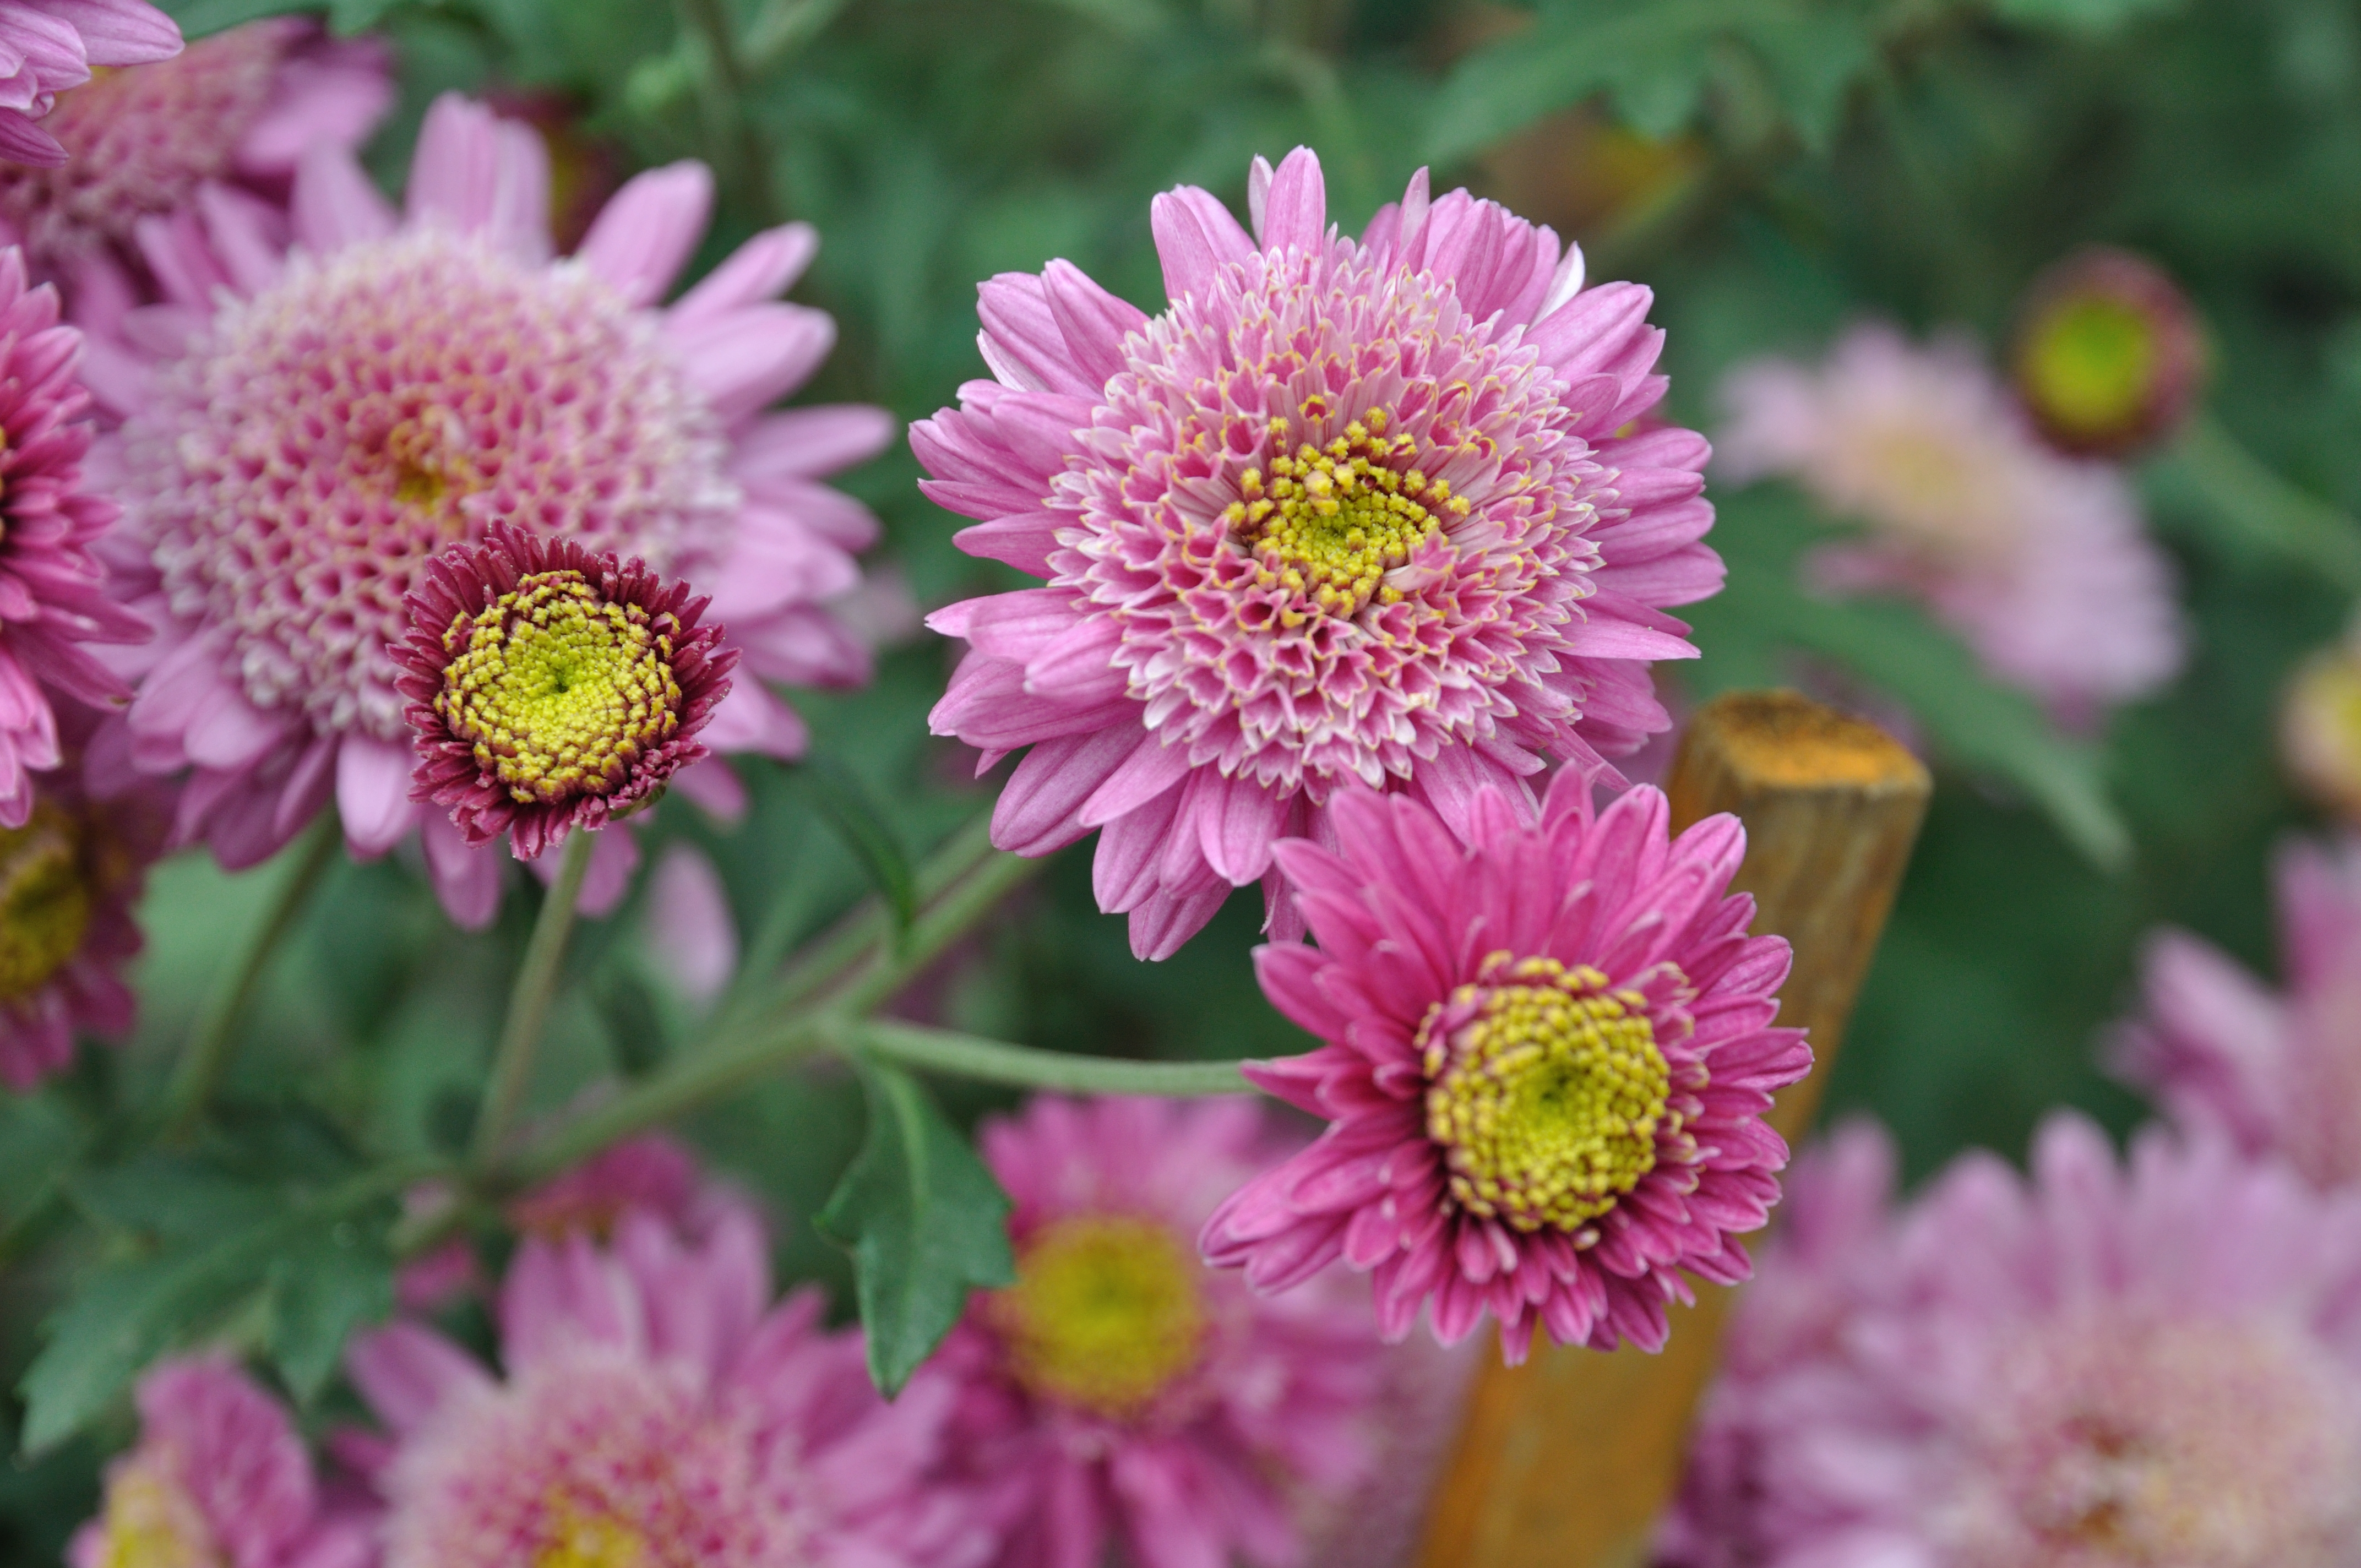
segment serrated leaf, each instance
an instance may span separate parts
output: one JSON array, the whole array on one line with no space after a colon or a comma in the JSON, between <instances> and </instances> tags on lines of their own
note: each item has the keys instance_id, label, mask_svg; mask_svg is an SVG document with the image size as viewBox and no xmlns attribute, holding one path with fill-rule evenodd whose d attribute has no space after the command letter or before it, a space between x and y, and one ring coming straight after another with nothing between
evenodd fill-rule
<instances>
[{"instance_id":1,"label":"serrated leaf","mask_svg":"<svg viewBox=\"0 0 2361 1568\"><path fill-rule=\"evenodd\" d=\"M122 1228L141 1233L163 1243L182 1243L215 1238L272 1221L283 1212L278 1196L267 1188L234 1178L202 1161L172 1155L148 1154L118 1165L81 1173L71 1182L72 1196L82 1207Z\"/></svg>"},{"instance_id":2,"label":"serrated leaf","mask_svg":"<svg viewBox=\"0 0 2361 1568\"><path fill-rule=\"evenodd\" d=\"M172 16L186 38L192 41L250 21L274 16L320 10L319 0L187 0L183 3L164 0L163 8Z\"/></svg>"},{"instance_id":3,"label":"serrated leaf","mask_svg":"<svg viewBox=\"0 0 2361 1568\"><path fill-rule=\"evenodd\" d=\"M946 1122L920 1085L909 1075L885 1063L860 1063L869 1122L860 1153L815 1222L823 1233L851 1252L871 1378L890 1398L960 1321L972 1288L1006 1287L1014 1282L1014 1263L1005 1229L1010 1201L963 1137Z\"/></svg>"},{"instance_id":4,"label":"serrated leaf","mask_svg":"<svg viewBox=\"0 0 2361 1568\"><path fill-rule=\"evenodd\" d=\"M814 756L800 766L796 775L816 807L855 857L892 913L898 930L906 930L915 917L917 900L915 873L899 836L858 777L829 758Z\"/></svg>"},{"instance_id":5,"label":"serrated leaf","mask_svg":"<svg viewBox=\"0 0 2361 1568\"><path fill-rule=\"evenodd\" d=\"M339 1364L346 1340L356 1329L389 1318L394 1307L394 1264L376 1230L347 1223L314 1227L274 1257L270 1268L270 1353L290 1389L305 1404L315 1398Z\"/></svg>"},{"instance_id":6,"label":"serrated leaf","mask_svg":"<svg viewBox=\"0 0 2361 1568\"><path fill-rule=\"evenodd\" d=\"M68 1164L82 1145L82 1134L71 1117L48 1095L0 1098L0 1228L13 1223L34 1205L53 1195Z\"/></svg>"}]
</instances>

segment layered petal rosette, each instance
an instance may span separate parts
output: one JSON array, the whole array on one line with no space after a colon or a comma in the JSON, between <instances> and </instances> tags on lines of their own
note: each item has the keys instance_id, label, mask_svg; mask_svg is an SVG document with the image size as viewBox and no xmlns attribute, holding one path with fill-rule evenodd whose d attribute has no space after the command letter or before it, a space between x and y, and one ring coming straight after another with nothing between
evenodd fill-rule
<instances>
[{"instance_id":1,"label":"layered petal rosette","mask_svg":"<svg viewBox=\"0 0 2361 1568\"><path fill-rule=\"evenodd\" d=\"M1151 216L1170 303L1151 319L1063 262L982 285L982 349L996 378L962 387L961 403L911 431L932 499L981 522L958 535L961 548L1045 578L1048 586L954 604L928 623L971 645L931 722L996 759L1030 746L998 802L995 843L1038 855L1100 829L1094 883L1102 908L1129 913L1135 951L1162 958L1204 924L1230 890L1271 876L1271 843L1287 835L1325 839L1329 798L1347 783L1409 791L1464 828L1480 787L1532 809L1532 779L1555 759L1595 773L1670 723L1649 684L1648 661L1696 654L1664 608L1709 597L1722 579L1700 490L1706 443L1678 428L1627 433L1664 395L1646 289L1618 283L1584 291L1580 251L1464 190L1430 202L1424 173L1355 241L1329 228L1318 160L1300 148L1275 172L1258 159L1249 183L1252 236L1205 191L1185 188L1157 198ZM1291 917L1268 880L1281 935Z\"/></svg>"},{"instance_id":2,"label":"layered petal rosette","mask_svg":"<svg viewBox=\"0 0 2361 1568\"><path fill-rule=\"evenodd\" d=\"M1257 1107L1242 1102L1038 1099L1020 1115L986 1124L981 1151L1016 1205L1010 1223L1019 1277L1014 1288L978 1297L939 1362L963 1384L953 1442L961 1470L991 1492L1008 1532L995 1568L1103 1563L1112 1547L1137 1568L1187 1568L1234 1562L1271 1568L1301 1561L1301 1526L1332 1511L1367 1468L1384 1361L1366 1304L1329 1288L1261 1299L1198 1261L1191 1241L1224 1193L1290 1146Z\"/></svg>"},{"instance_id":3,"label":"layered petal rosette","mask_svg":"<svg viewBox=\"0 0 2361 1568\"><path fill-rule=\"evenodd\" d=\"M500 1375L427 1328L401 1322L361 1337L349 1354L353 1379L390 1431L391 1442L347 1439L346 1456L370 1472L386 1502L383 1568L515 1568L518 1564L629 1563L642 1568L774 1568L785 1563L884 1568L976 1568L994 1545L966 1490L931 1482L953 1388L923 1370L890 1407L868 1385L859 1335L822 1327L823 1298L812 1288L771 1304L767 1238L753 1213L741 1203L684 1228L646 1209L626 1209L605 1245L582 1229L522 1241L500 1292Z\"/></svg>"},{"instance_id":4,"label":"layered petal rosette","mask_svg":"<svg viewBox=\"0 0 2361 1568\"><path fill-rule=\"evenodd\" d=\"M1874 1128L1849 1132L1831 1154L1799 1162L1788 1215L1731 1327L1726 1372L1705 1403L1686 1482L1660 1543L1667 1568L1803 1568L1872 1563L1928 1568L2338 1568L2361 1560L2361 1233L2353 1194L2318 1195L2280 1163L2251 1160L2217 1137L2190 1141L2150 1128L2120 1161L2097 1126L2060 1112L2037 1135L2029 1179L1983 1152L1963 1156L1912 1204L1892 1211L1893 1152Z\"/></svg>"},{"instance_id":5,"label":"layered petal rosette","mask_svg":"<svg viewBox=\"0 0 2361 1568\"><path fill-rule=\"evenodd\" d=\"M51 114L60 93L91 82L94 67L132 66L169 59L183 48L180 28L168 15L144 0L19 0L0 13L0 161L54 167L66 161L67 149L38 122Z\"/></svg>"},{"instance_id":6,"label":"layered petal rosette","mask_svg":"<svg viewBox=\"0 0 2361 1568\"><path fill-rule=\"evenodd\" d=\"M376 1559L367 1511L330 1506L323 1497L309 1455L283 1408L232 1363L217 1357L201 1356L159 1362L141 1377L135 1395L141 1426L137 1444L108 1466L101 1513L77 1531L66 1556L72 1568L372 1568Z\"/></svg>"},{"instance_id":7,"label":"layered petal rosette","mask_svg":"<svg viewBox=\"0 0 2361 1568\"><path fill-rule=\"evenodd\" d=\"M489 919L500 894L499 861L409 799L410 747L390 644L407 629L402 601L448 544L479 540L496 519L707 587L743 664L700 738L713 751L799 755L806 729L764 682L856 683L867 677L867 649L826 608L860 584L852 554L874 538L873 518L817 477L875 452L891 435L883 411L846 406L762 413L816 370L834 340L827 315L774 300L809 260L816 239L802 225L760 234L667 308L656 305L700 238L712 185L701 164L643 173L617 192L572 258L550 255L547 156L536 134L453 96L429 112L412 160L406 213L388 209L345 148L315 145L296 171L284 230L270 210L218 185L170 219L148 219L139 235L167 302L128 315L123 346L148 360L125 390L126 422L110 442L137 602L161 631L129 715L143 767L191 773L179 830L235 868L268 856L333 797L355 855L382 854L424 822L428 861L452 914L471 925ZM719 758L675 775L683 793L724 812L742 806L742 789ZM594 867L584 907L602 909L624 885ZM608 834L599 847L628 858L631 836Z\"/></svg>"},{"instance_id":8,"label":"layered petal rosette","mask_svg":"<svg viewBox=\"0 0 2361 1568\"><path fill-rule=\"evenodd\" d=\"M2122 1076L2156 1094L2175 1122L2193 1130L2226 1136L2248 1153L2283 1157L2317 1186L2334 1189L2361 1181L2361 839L2334 844L2290 843L2279 853L2275 874L2284 988L2275 992L2220 948L2188 932L2168 928L2150 937L2144 953L2141 1010L2115 1032L2110 1054Z\"/></svg>"},{"instance_id":9,"label":"layered petal rosette","mask_svg":"<svg viewBox=\"0 0 2361 1568\"><path fill-rule=\"evenodd\" d=\"M1292 840L1278 850L1318 946L1268 945L1256 953L1263 990L1279 1010L1326 1043L1305 1055L1248 1066L1255 1082L1332 1124L1310 1148L1248 1182L1211 1218L1202 1236L1206 1257L1273 1291L1301 1283L1339 1257L1371 1275L1382 1330L1400 1339L1430 1301L1437 1337L1455 1343L1491 1312L1511 1361L1523 1358L1538 1328L1561 1343L1662 1345L1667 1300L1691 1297L1681 1270L1727 1284L1750 1272L1739 1234L1761 1227L1776 1198L1787 1146L1762 1119L1774 1091L1805 1076L1812 1059L1801 1031L1772 1025L1790 953L1783 938L1747 936L1753 900L1725 892L1744 851L1743 828L1723 815L1670 837L1665 796L1643 785L1594 812L1589 784L1568 769L1556 777L1537 827L1501 792L1479 791L1464 844L1420 801L1351 791L1334 803L1336 850Z\"/></svg>"}]
</instances>

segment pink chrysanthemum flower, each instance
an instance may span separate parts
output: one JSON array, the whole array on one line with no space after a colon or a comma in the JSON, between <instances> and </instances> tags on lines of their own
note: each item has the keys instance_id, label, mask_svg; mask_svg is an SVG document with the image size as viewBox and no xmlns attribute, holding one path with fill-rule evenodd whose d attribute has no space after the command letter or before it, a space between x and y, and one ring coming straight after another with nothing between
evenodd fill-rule
<instances>
[{"instance_id":1,"label":"pink chrysanthemum flower","mask_svg":"<svg viewBox=\"0 0 2361 1568\"><path fill-rule=\"evenodd\" d=\"M57 768L62 757L51 690L95 706L118 702L128 688L93 656L86 643L135 643L148 635L144 622L109 599L93 547L120 515L115 503L86 488L82 463L92 443L92 428L82 418L91 398L75 378L83 338L78 330L60 323L58 293L51 286L29 287L21 250L0 250L0 827L22 827L34 806L34 772Z\"/></svg>"},{"instance_id":2,"label":"pink chrysanthemum flower","mask_svg":"<svg viewBox=\"0 0 2361 1568\"><path fill-rule=\"evenodd\" d=\"M703 1236L689 1236L648 1210L627 1210L604 1247L584 1232L526 1238L512 1263L499 1301L503 1375L498 1378L434 1332L402 1322L362 1337L349 1357L355 1382L394 1434L390 1450L368 1457L385 1499L384 1568L517 1568L534 1563L631 1563L642 1568L973 1568L992 1549L967 1492L928 1483L953 1393L949 1383L923 1371L890 1408L869 1387L857 1335L825 1332L817 1290L770 1306L767 1240L742 1206L718 1217Z\"/></svg>"},{"instance_id":3,"label":"pink chrysanthemum flower","mask_svg":"<svg viewBox=\"0 0 2361 1568\"><path fill-rule=\"evenodd\" d=\"M109 73L64 96L41 127L66 149L66 162L49 169L0 164L0 223L42 273L79 282L89 267L101 268L114 294L127 297L132 287L117 258L130 255L139 219L178 211L209 181L228 181L272 201L283 201L298 159L315 143L360 146L393 103L385 47L369 39L331 39L317 23L295 17L272 17L203 38L172 59Z\"/></svg>"},{"instance_id":4,"label":"pink chrysanthemum flower","mask_svg":"<svg viewBox=\"0 0 2361 1568\"><path fill-rule=\"evenodd\" d=\"M547 231L548 160L538 136L453 96L430 111L412 164L406 216L388 210L344 148L311 148L292 183L290 251L269 211L221 189L140 235L169 303L132 314L127 345L157 348L110 444L142 579L129 588L162 632L129 715L143 766L192 771L180 828L236 868L278 848L333 796L355 854L381 854L420 824L445 907L468 924L489 920L500 896L500 860L408 799L411 753L389 645L404 630L402 601L435 554L500 519L710 587L744 667L701 738L714 751L798 755L807 732L763 682L859 682L868 653L825 608L860 582L851 553L874 538L875 520L817 477L878 450L891 432L882 411L851 406L761 413L813 372L834 340L824 313L774 301L813 254L813 232L797 225L759 235L666 309L655 305L702 234L712 182L703 166L685 163L638 176L609 203L573 258L552 259ZM717 759L675 776L684 794L724 811L743 802L733 774ZM628 834L600 839L628 856Z\"/></svg>"},{"instance_id":5,"label":"pink chrysanthemum flower","mask_svg":"<svg viewBox=\"0 0 2361 1568\"><path fill-rule=\"evenodd\" d=\"M1594 813L1589 783L1568 769L1557 775L1537 828L1498 791L1479 792L1465 845L1422 803L1355 791L1334 805L1339 851L1295 840L1278 851L1319 947L1266 946L1256 953L1263 990L1280 1011L1326 1043L1308 1054L1249 1067L1255 1082L1333 1124L1311 1148L1246 1184L1204 1227L1205 1255L1268 1289L1285 1289L1339 1257L1373 1275L1378 1320L1389 1338L1402 1338L1431 1299L1436 1336L1455 1343L1492 1312L1509 1360L1522 1360L1538 1326L1559 1343L1662 1345L1667 1300L1691 1298L1681 1270L1727 1284L1749 1273L1739 1234L1762 1226L1775 1198L1786 1145L1762 1119L1773 1091L1804 1076L1812 1058L1800 1030L1772 1026L1789 954L1784 939L1747 936L1753 900L1724 893L1745 847L1738 820L1716 816L1671 839L1664 795L1642 785Z\"/></svg>"},{"instance_id":6,"label":"pink chrysanthemum flower","mask_svg":"<svg viewBox=\"0 0 2361 1568\"><path fill-rule=\"evenodd\" d=\"M1009 1531L997 1568L1100 1564L1115 1548L1136 1568L1188 1568L1238 1561L1267 1568L1300 1560L1299 1524L1360 1476L1381 1351L1365 1308L1317 1289L1294 1299L1263 1299L1202 1266L1192 1252L1194 1232L1226 1190L1283 1150L1262 1111L1246 1102L1043 1099L983 1129L981 1152L1016 1204L1010 1223L1019 1279L1014 1288L977 1297L939 1362L965 1383L954 1443L962 1469L996 1496Z\"/></svg>"},{"instance_id":7,"label":"pink chrysanthemum flower","mask_svg":"<svg viewBox=\"0 0 2361 1568\"><path fill-rule=\"evenodd\" d=\"M2146 532L2136 499L2114 468L2060 456L2041 444L1971 345L1950 340L1920 349L1883 325L1858 324L1814 367L1774 358L1735 367L1721 387L1730 417L1719 434L1717 476L1741 483L1767 475L1791 476L1831 515L1863 528L1859 541L1818 548L1806 561L1814 586L1836 594L1894 593L1916 598L1959 634L1996 677L2034 693L2063 720L2085 725L2107 707L2153 692L2180 670L2184 649L2170 567Z\"/></svg>"},{"instance_id":8,"label":"pink chrysanthemum flower","mask_svg":"<svg viewBox=\"0 0 2361 1568\"><path fill-rule=\"evenodd\" d=\"M1275 173L1257 159L1249 183L1254 238L1202 189L1158 196L1151 216L1170 304L1152 320L1063 262L982 285L983 350L998 380L962 387L962 405L912 428L937 502L983 522L957 536L962 548L1049 579L1049 587L973 599L938 612L928 624L972 644L931 723L997 758L1031 745L997 803L995 843L1043 854L1101 828L1094 883L1103 909L1129 913L1135 951L1162 958L1203 925L1231 888L1266 878L1278 837L1323 838L1330 795L1350 782L1413 792L1463 827L1479 785L1532 806L1527 781L1554 759L1594 772L1670 723L1651 690L1647 660L1696 656L1662 609L1717 592L1723 568L1701 541L1713 515L1699 495L1707 444L1678 428L1619 435L1663 397L1648 290L1617 282L1584 291L1580 250L1461 190L1430 203L1424 172L1354 241L1329 229L1318 160L1301 148ZM1279 936L1296 935L1275 880L1265 883Z\"/></svg>"},{"instance_id":9,"label":"pink chrysanthemum flower","mask_svg":"<svg viewBox=\"0 0 2361 1568\"><path fill-rule=\"evenodd\" d=\"M2142 1013L2116 1032L2111 1055L2125 1078L2156 1092L2177 1123L2228 1137L2248 1153L2278 1155L2323 1189L2361 1182L2361 839L2332 848L2296 841L2280 851L2276 870L2280 948L2287 989L2275 994L2235 959L2192 934L2169 929L2151 937L2145 951Z\"/></svg>"},{"instance_id":10,"label":"pink chrysanthemum flower","mask_svg":"<svg viewBox=\"0 0 2361 1568\"><path fill-rule=\"evenodd\" d=\"M1967 1155L1905 1211L1889 1217L1893 1156L1875 1131L1854 1133L1825 1168L1797 1172L1789 1229L1774 1239L1731 1330L1727 1371L1707 1403L1684 1489L1664 1536L1672 1568L1811 1568L1847 1563L1952 1568L2341 1568L2361 1559L2361 1218L2353 1195L2319 1196L2278 1163L2248 1161L2222 1141L2144 1133L2122 1165L2095 1125L2060 1113L2037 1136L2029 1181L1987 1154Z\"/></svg>"},{"instance_id":11,"label":"pink chrysanthemum flower","mask_svg":"<svg viewBox=\"0 0 2361 1568\"><path fill-rule=\"evenodd\" d=\"M59 93L91 81L93 67L132 66L171 58L183 47L180 29L169 16L143 0L22 0L0 15L0 160L52 167L66 161L66 150L38 122L51 113Z\"/></svg>"},{"instance_id":12,"label":"pink chrysanthemum flower","mask_svg":"<svg viewBox=\"0 0 2361 1568\"><path fill-rule=\"evenodd\" d=\"M406 639L391 649L419 758L410 798L445 807L471 847L507 838L517 859L533 860L577 829L596 831L654 803L674 773L708 754L697 738L728 692L739 651L719 651L720 627L698 624L709 600L660 579L642 564L494 522L480 545L456 547L429 562L424 579L405 598L411 620Z\"/></svg>"},{"instance_id":13,"label":"pink chrysanthemum flower","mask_svg":"<svg viewBox=\"0 0 2361 1568\"><path fill-rule=\"evenodd\" d=\"M67 1553L71 1568L368 1568L375 1562L366 1517L324 1506L309 1456L280 1405L225 1359L197 1357L159 1363L142 1376L136 1393L142 1428L137 1446L108 1466L102 1512L77 1532Z\"/></svg>"}]
</instances>

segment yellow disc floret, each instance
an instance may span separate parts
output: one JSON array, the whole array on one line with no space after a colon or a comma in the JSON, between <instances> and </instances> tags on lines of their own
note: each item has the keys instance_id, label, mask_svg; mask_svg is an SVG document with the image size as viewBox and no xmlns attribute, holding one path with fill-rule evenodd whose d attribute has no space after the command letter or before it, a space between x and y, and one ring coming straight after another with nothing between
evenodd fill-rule
<instances>
[{"instance_id":1,"label":"yellow disc floret","mask_svg":"<svg viewBox=\"0 0 2361 1568\"><path fill-rule=\"evenodd\" d=\"M2099 436L2139 422L2154 389L2160 355L2155 324L2133 302L2092 294L2059 302L2036 323L2026 342L2018 361L2027 397L2048 422L2076 436Z\"/></svg>"},{"instance_id":2,"label":"yellow disc floret","mask_svg":"<svg viewBox=\"0 0 2361 1568\"><path fill-rule=\"evenodd\" d=\"M678 728L683 694L675 677L669 618L658 619L638 605L608 601L581 572L558 570L530 575L478 614L460 616L443 636L449 660L434 707L454 736L472 745L478 766L500 781L516 802L552 804L616 790L641 756L667 740Z\"/></svg>"},{"instance_id":3,"label":"yellow disc floret","mask_svg":"<svg viewBox=\"0 0 2361 1568\"><path fill-rule=\"evenodd\" d=\"M99 1532L98 1568L220 1568L225 1561L201 1510L173 1476L153 1463L136 1460L118 1468L108 1479Z\"/></svg>"},{"instance_id":4,"label":"yellow disc floret","mask_svg":"<svg viewBox=\"0 0 2361 1568\"><path fill-rule=\"evenodd\" d=\"M1417 444L1408 434L1386 437L1389 416L1382 407L1352 422L1323 449L1306 443L1269 459L1268 472L1251 467L1239 477L1244 499L1224 513L1236 537L1259 563L1258 586L1282 586L1320 611L1346 617L1371 602L1396 603L1401 594L1383 583L1384 573L1404 565L1422 542L1470 512L1469 502L1419 469L1394 466L1414 455ZM1290 425L1284 419L1271 421L1270 434L1282 442Z\"/></svg>"},{"instance_id":5,"label":"yellow disc floret","mask_svg":"<svg viewBox=\"0 0 2361 1568\"><path fill-rule=\"evenodd\" d=\"M1630 1192L1654 1166L1657 1133L1668 1116L1669 1070L1637 992L1610 992L1603 974L1545 959L1529 959L1499 969L1497 984L1462 987L1422 1031L1428 1135L1444 1149L1451 1195L1464 1210L1530 1232L1549 1228L1575 1232ZM1463 1011L1472 1003L1474 1014L1440 1037L1433 1030L1444 1010Z\"/></svg>"},{"instance_id":6,"label":"yellow disc floret","mask_svg":"<svg viewBox=\"0 0 2361 1568\"><path fill-rule=\"evenodd\" d=\"M49 981L81 948L93 913L93 896L76 823L52 806L44 805L20 828L0 830L0 1002L13 1002L30 995Z\"/></svg>"},{"instance_id":7,"label":"yellow disc floret","mask_svg":"<svg viewBox=\"0 0 2361 1568\"><path fill-rule=\"evenodd\" d=\"M1101 1214L1059 1220L1038 1232L1019 1255L1016 1285L993 1298L989 1315L1006 1345L1016 1379L1038 1396L1116 1420L1138 1414L1196 1363L1207 1320L1198 1281L1200 1265L1166 1226L1145 1219Z\"/></svg>"},{"instance_id":8,"label":"yellow disc floret","mask_svg":"<svg viewBox=\"0 0 2361 1568\"><path fill-rule=\"evenodd\" d=\"M562 1495L551 1498L546 1530L547 1541L533 1557L532 1568L642 1568L651 1561L646 1538L631 1525L604 1514L582 1511Z\"/></svg>"}]
</instances>

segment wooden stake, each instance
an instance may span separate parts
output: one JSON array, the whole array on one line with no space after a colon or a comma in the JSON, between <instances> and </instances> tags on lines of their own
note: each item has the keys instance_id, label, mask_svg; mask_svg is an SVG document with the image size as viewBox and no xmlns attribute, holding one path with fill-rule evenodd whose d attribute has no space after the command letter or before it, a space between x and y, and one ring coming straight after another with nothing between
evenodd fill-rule
<instances>
[{"instance_id":1,"label":"wooden stake","mask_svg":"<svg viewBox=\"0 0 2361 1568\"><path fill-rule=\"evenodd\" d=\"M1883 731L1786 691L1728 694L1698 708L1684 735L1668 790L1675 831L1714 812L1735 812L1748 828L1748 853L1732 886L1757 898L1756 931L1784 934L1795 947L1795 966L1782 992L1779 1022L1809 1028L1817 1062L1807 1079L1782 1093L1769 1119L1791 1142L1809 1124L1909 856L1931 785L1923 765ZM1564 1349L1539 1343L1525 1367L1510 1369L1489 1358L1474 1389L1454 1459L1439 1485L1427 1523L1420 1568L1639 1568L1657 1518L1678 1481L1692 1411L1713 1370L1730 1290L1700 1284L1697 1307L1673 1310L1671 1339L1663 1354Z\"/></svg>"}]
</instances>

